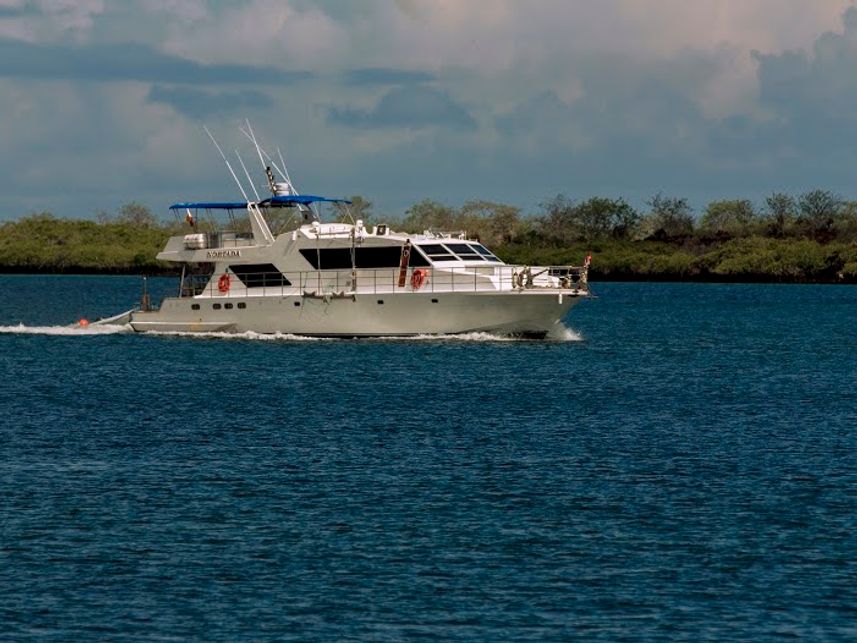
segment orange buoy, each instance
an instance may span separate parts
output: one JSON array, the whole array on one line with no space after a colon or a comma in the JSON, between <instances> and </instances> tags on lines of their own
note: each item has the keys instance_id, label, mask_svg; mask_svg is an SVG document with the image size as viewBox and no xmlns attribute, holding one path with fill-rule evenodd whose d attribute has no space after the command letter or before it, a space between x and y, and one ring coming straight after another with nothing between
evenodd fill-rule
<instances>
[{"instance_id":1,"label":"orange buoy","mask_svg":"<svg viewBox=\"0 0 857 643\"><path fill-rule=\"evenodd\" d=\"M89 325L89 321L87 319L83 318L82 318L78 321L78 325L82 327L85 327Z\"/></svg>"},{"instance_id":2,"label":"orange buoy","mask_svg":"<svg viewBox=\"0 0 857 643\"><path fill-rule=\"evenodd\" d=\"M224 294L228 292L230 288L231 284L231 278L227 273L223 273L220 277L218 281L218 288L219 292Z\"/></svg>"},{"instance_id":3,"label":"orange buoy","mask_svg":"<svg viewBox=\"0 0 857 643\"><path fill-rule=\"evenodd\" d=\"M426 283L428 275L428 270L419 268L421 269L415 269L412 274L411 283L413 290L418 290Z\"/></svg>"}]
</instances>

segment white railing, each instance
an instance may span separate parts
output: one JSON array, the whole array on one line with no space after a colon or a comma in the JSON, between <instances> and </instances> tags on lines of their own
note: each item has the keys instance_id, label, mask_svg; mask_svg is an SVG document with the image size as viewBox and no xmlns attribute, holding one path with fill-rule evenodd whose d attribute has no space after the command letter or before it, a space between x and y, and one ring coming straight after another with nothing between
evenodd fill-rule
<instances>
[{"instance_id":1,"label":"white railing","mask_svg":"<svg viewBox=\"0 0 857 643\"><path fill-rule=\"evenodd\" d=\"M503 265L444 268L408 268L404 271L398 268L325 270L243 274L237 275L232 272L218 272L211 275L186 275L180 289L180 297L235 297L307 295L314 296L348 296L356 294L500 292L546 291L588 293L588 267L569 266L533 267Z\"/></svg>"}]
</instances>

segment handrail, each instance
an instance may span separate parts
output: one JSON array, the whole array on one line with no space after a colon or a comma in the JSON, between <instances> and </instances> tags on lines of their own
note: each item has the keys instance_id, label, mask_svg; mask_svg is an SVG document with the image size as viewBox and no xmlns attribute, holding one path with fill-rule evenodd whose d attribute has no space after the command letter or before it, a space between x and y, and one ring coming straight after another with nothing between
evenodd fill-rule
<instances>
[{"instance_id":1,"label":"handrail","mask_svg":"<svg viewBox=\"0 0 857 643\"><path fill-rule=\"evenodd\" d=\"M228 271L229 287L224 291L220 290L220 281L223 271L206 274L186 274L180 286L180 297L215 297L290 296L299 295L316 297L347 296L365 294L473 292L490 293L538 291L579 294L588 294L588 266L542 266L536 267L501 265L439 268L409 268L405 287L399 287L399 268L317 270L255 273L240 276ZM416 287L413 275L415 270L427 271L422 284Z\"/></svg>"}]
</instances>

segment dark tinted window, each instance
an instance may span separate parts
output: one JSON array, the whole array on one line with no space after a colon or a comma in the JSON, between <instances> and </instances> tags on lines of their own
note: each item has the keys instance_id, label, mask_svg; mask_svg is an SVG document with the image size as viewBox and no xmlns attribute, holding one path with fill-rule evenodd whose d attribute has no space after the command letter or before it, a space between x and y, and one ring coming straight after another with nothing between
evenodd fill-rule
<instances>
[{"instance_id":1,"label":"dark tinted window","mask_svg":"<svg viewBox=\"0 0 857 643\"><path fill-rule=\"evenodd\" d=\"M445 244L448 249L457 254L462 254L460 253L469 254L475 252L470 245L461 243L449 243Z\"/></svg>"},{"instance_id":2,"label":"dark tinted window","mask_svg":"<svg viewBox=\"0 0 857 643\"><path fill-rule=\"evenodd\" d=\"M246 303L242 302L238 302L237 307L240 309L245 309L246 307Z\"/></svg>"},{"instance_id":3,"label":"dark tinted window","mask_svg":"<svg viewBox=\"0 0 857 643\"><path fill-rule=\"evenodd\" d=\"M193 309L191 310L198 310L200 309L200 305L198 304L192 304L191 308Z\"/></svg>"},{"instance_id":4,"label":"dark tinted window","mask_svg":"<svg viewBox=\"0 0 857 643\"><path fill-rule=\"evenodd\" d=\"M235 275L247 288L270 287L279 287L290 286L291 282L272 264L243 264L239 265L230 265L229 268Z\"/></svg>"},{"instance_id":5,"label":"dark tinted window","mask_svg":"<svg viewBox=\"0 0 857 643\"><path fill-rule=\"evenodd\" d=\"M217 303L216 303L212 306L214 310L220 310L221 308L221 304Z\"/></svg>"},{"instance_id":6,"label":"dark tinted window","mask_svg":"<svg viewBox=\"0 0 857 643\"><path fill-rule=\"evenodd\" d=\"M433 261L456 261L457 259L444 245L438 244L425 244L418 247Z\"/></svg>"},{"instance_id":7,"label":"dark tinted window","mask_svg":"<svg viewBox=\"0 0 857 643\"><path fill-rule=\"evenodd\" d=\"M483 246L479 244L474 244L473 246L479 254L481 254L488 261L501 262L493 253Z\"/></svg>"},{"instance_id":8,"label":"dark tinted window","mask_svg":"<svg viewBox=\"0 0 857 643\"><path fill-rule=\"evenodd\" d=\"M402 246L382 246L380 247L359 247L354 249L354 262L357 268L361 269L384 268L392 268L399 267L402 253ZM321 250L307 249L300 250L301 255L316 269L327 270L350 270L352 266L351 248L334 248ZM412 247L410 257L409 266L422 267L429 265L428 260Z\"/></svg>"},{"instance_id":9,"label":"dark tinted window","mask_svg":"<svg viewBox=\"0 0 857 643\"><path fill-rule=\"evenodd\" d=\"M227 309L231 309L233 308L233 304L231 303L226 303L225 305L224 303L224 308Z\"/></svg>"}]
</instances>

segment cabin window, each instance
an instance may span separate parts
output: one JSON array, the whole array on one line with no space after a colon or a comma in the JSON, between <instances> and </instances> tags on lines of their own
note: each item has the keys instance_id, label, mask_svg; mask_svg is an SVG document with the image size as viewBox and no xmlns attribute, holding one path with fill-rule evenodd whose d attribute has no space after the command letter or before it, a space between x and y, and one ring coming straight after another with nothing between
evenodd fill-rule
<instances>
[{"instance_id":1,"label":"cabin window","mask_svg":"<svg viewBox=\"0 0 857 643\"><path fill-rule=\"evenodd\" d=\"M434 297L431 301L431 302L436 304L437 302L438 304L439 300L435 298Z\"/></svg>"},{"instance_id":2,"label":"cabin window","mask_svg":"<svg viewBox=\"0 0 857 643\"><path fill-rule=\"evenodd\" d=\"M402 251L402 246L377 246L375 247L360 247L354 248L354 265L357 269L396 268L400 266ZM346 248L311 249L307 248L300 250L301 255L317 270L352 270L352 248ZM410 267L426 267L430 265L424 256L412 247L409 262Z\"/></svg>"},{"instance_id":3,"label":"cabin window","mask_svg":"<svg viewBox=\"0 0 857 643\"><path fill-rule=\"evenodd\" d=\"M198 310L200 309L200 305L198 304L192 304L191 307L192 310Z\"/></svg>"},{"instance_id":4,"label":"cabin window","mask_svg":"<svg viewBox=\"0 0 857 643\"><path fill-rule=\"evenodd\" d=\"M241 302L237 303L237 308L240 309L245 309L246 307L246 303L244 302Z\"/></svg>"},{"instance_id":5,"label":"cabin window","mask_svg":"<svg viewBox=\"0 0 857 643\"><path fill-rule=\"evenodd\" d=\"M473 246L479 254L483 256L488 261L496 262L500 262L500 259L496 257L493 253L486 248L480 244L474 244Z\"/></svg>"},{"instance_id":6,"label":"cabin window","mask_svg":"<svg viewBox=\"0 0 857 643\"><path fill-rule=\"evenodd\" d=\"M384 304L384 300L379 300L381 299L377 300L377 304L379 305L383 305Z\"/></svg>"},{"instance_id":7,"label":"cabin window","mask_svg":"<svg viewBox=\"0 0 857 643\"><path fill-rule=\"evenodd\" d=\"M229 268L242 283L248 288L257 288L274 287L279 288L290 286L291 282L272 264L248 264L230 265Z\"/></svg>"},{"instance_id":8,"label":"cabin window","mask_svg":"<svg viewBox=\"0 0 857 643\"><path fill-rule=\"evenodd\" d=\"M225 305L224 303L224 308L227 309L231 309L233 308L233 304L231 303L226 303Z\"/></svg>"},{"instance_id":9,"label":"cabin window","mask_svg":"<svg viewBox=\"0 0 857 643\"><path fill-rule=\"evenodd\" d=\"M454 244L446 244L446 247L457 255L458 257L464 261L481 261L486 260L477 251L473 245L461 243L456 243Z\"/></svg>"},{"instance_id":10,"label":"cabin window","mask_svg":"<svg viewBox=\"0 0 857 643\"><path fill-rule=\"evenodd\" d=\"M220 310L221 308L221 304L217 303L214 303L212 307L213 307L214 310Z\"/></svg>"},{"instance_id":11,"label":"cabin window","mask_svg":"<svg viewBox=\"0 0 857 643\"><path fill-rule=\"evenodd\" d=\"M301 306L301 302L299 301L295 301L294 304L295 307L297 307Z\"/></svg>"},{"instance_id":12,"label":"cabin window","mask_svg":"<svg viewBox=\"0 0 857 643\"><path fill-rule=\"evenodd\" d=\"M456 261L457 259L454 254L452 254L448 248L441 244L425 244L418 247L433 261Z\"/></svg>"}]
</instances>

